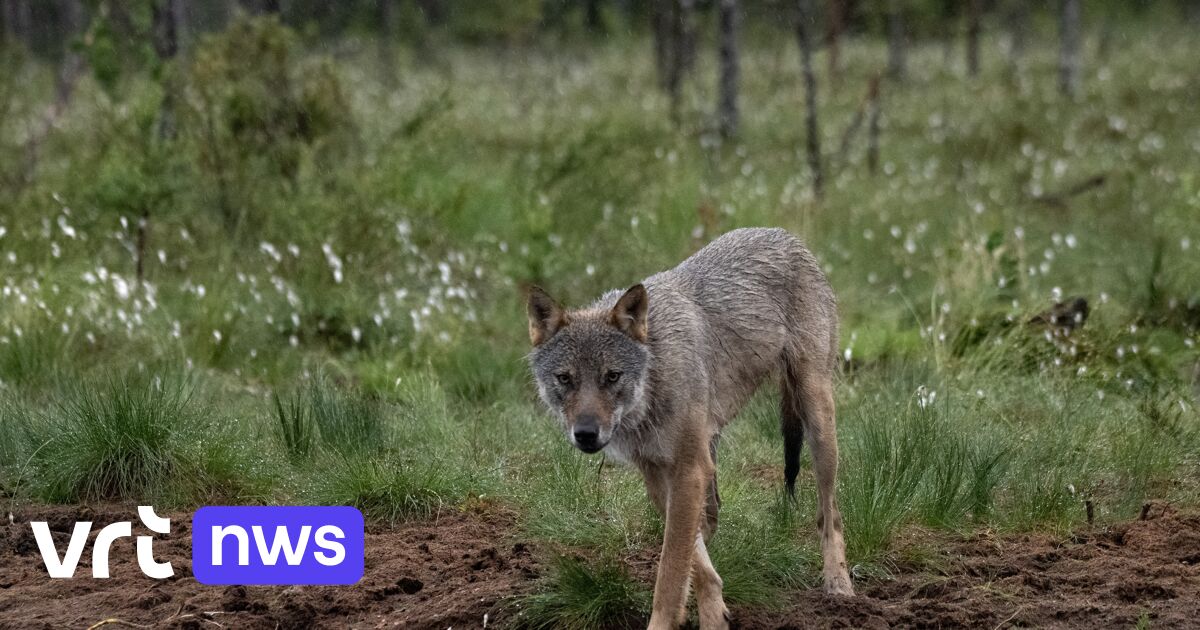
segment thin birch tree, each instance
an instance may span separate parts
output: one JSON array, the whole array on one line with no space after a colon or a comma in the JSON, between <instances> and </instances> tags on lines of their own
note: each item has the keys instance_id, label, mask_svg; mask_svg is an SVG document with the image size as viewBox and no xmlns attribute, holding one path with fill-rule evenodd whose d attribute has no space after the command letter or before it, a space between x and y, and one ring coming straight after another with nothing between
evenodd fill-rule
<instances>
[{"instance_id":1,"label":"thin birch tree","mask_svg":"<svg viewBox=\"0 0 1200 630\"><path fill-rule=\"evenodd\" d=\"M737 40L738 12L738 0L720 0L718 7L719 72L717 114L718 128L722 137L731 138L737 134L739 123L738 98L739 78L739 60Z\"/></svg>"},{"instance_id":2,"label":"thin birch tree","mask_svg":"<svg viewBox=\"0 0 1200 630\"><path fill-rule=\"evenodd\" d=\"M1074 98L1077 94L1079 89L1080 59L1080 32L1081 10L1079 0L1060 0L1059 22L1060 40L1059 73L1059 83L1060 91L1067 97Z\"/></svg>"},{"instance_id":3,"label":"thin birch tree","mask_svg":"<svg viewBox=\"0 0 1200 630\"><path fill-rule=\"evenodd\" d=\"M819 198L823 195L823 177L817 109L817 88L812 59L812 45L810 28L813 20L811 0L796 0L796 17L795 30L801 58L801 65L805 94L805 107L806 149L807 159L813 178L814 195Z\"/></svg>"}]
</instances>

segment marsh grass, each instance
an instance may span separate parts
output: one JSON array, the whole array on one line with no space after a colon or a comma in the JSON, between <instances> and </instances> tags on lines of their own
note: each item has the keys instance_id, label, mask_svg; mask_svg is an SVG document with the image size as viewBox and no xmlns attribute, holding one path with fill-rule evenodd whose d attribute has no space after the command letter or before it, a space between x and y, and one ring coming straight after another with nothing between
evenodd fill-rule
<instances>
[{"instance_id":1,"label":"marsh grass","mask_svg":"<svg viewBox=\"0 0 1200 630\"><path fill-rule=\"evenodd\" d=\"M301 461L307 459L313 452L317 440L316 427L311 410L299 396L293 395L285 398L275 391L272 396L277 424L278 435L287 454L292 461Z\"/></svg>"},{"instance_id":2,"label":"marsh grass","mask_svg":"<svg viewBox=\"0 0 1200 630\"><path fill-rule=\"evenodd\" d=\"M443 510L453 510L466 499L484 494L487 487L472 472L464 470L449 459L436 457L408 457L392 454L368 456L361 455L340 455L319 463L305 482L309 489L301 491L301 499L315 505L350 505L358 508L370 520L389 523L432 516Z\"/></svg>"},{"instance_id":3,"label":"marsh grass","mask_svg":"<svg viewBox=\"0 0 1200 630\"><path fill-rule=\"evenodd\" d=\"M34 494L50 502L156 499L172 502L187 501L214 496L237 497L238 491L251 485L253 477L241 464L247 454L233 445L238 436L213 418L204 416L206 410L193 399L191 386L181 379L128 376L120 379L82 382L63 392L60 402L27 421L34 440L28 445L30 476Z\"/></svg>"},{"instance_id":4,"label":"marsh grass","mask_svg":"<svg viewBox=\"0 0 1200 630\"><path fill-rule=\"evenodd\" d=\"M331 386L324 376L317 376L308 386L304 393L315 433L323 448L346 457L352 457L380 452L389 443L382 402L374 396L353 390L344 390Z\"/></svg>"},{"instance_id":5,"label":"marsh grass","mask_svg":"<svg viewBox=\"0 0 1200 630\"><path fill-rule=\"evenodd\" d=\"M30 433L30 413L28 407L22 402L10 396L1 396L0 401L0 496L16 497L27 467L30 442L34 438Z\"/></svg>"},{"instance_id":6,"label":"marsh grass","mask_svg":"<svg viewBox=\"0 0 1200 630\"><path fill-rule=\"evenodd\" d=\"M4 344L0 344L0 383L5 383L15 386L52 386L55 381L61 378L64 368L59 358L65 355L72 344L69 336L42 324L30 331L7 337Z\"/></svg>"},{"instance_id":7,"label":"marsh grass","mask_svg":"<svg viewBox=\"0 0 1200 630\"><path fill-rule=\"evenodd\" d=\"M630 576L623 562L618 558L606 557L591 561L561 555L555 560L549 577L545 579L541 591L520 600L518 623L524 627L544 629L563 628L574 630L603 627L631 627L637 625L650 609L652 592L644 584Z\"/></svg>"}]
</instances>

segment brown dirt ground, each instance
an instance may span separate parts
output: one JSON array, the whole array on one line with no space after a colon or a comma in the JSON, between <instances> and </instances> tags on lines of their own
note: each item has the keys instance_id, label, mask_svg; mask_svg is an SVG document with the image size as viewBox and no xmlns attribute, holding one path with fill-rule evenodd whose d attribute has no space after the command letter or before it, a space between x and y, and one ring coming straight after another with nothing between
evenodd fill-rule
<instances>
[{"instance_id":1,"label":"brown dirt ground","mask_svg":"<svg viewBox=\"0 0 1200 630\"><path fill-rule=\"evenodd\" d=\"M487 613L490 627L504 624L505 599L531 590L539 570L530 546L513 540L513 515L493 510L482 512L454 512L426 521L392 527L368 526L364 578L352 587L254 587L201 585L190 574L190 514L171 514L172 534L155 539L155 559L172 561L176 576L162 581L146 578L137 567L133 539L120 539L110 551L110 580L91 579L89 542L73 580L51 580L46 574L28 520L47 520L60 550L65 548L75 520L93 520L92 539L103 524L127 520L134 523L134 535L143 534L134 507L102 507L54 506L16 510L14 524L0 521L0 629L85 628L109 618L122 620L102 626L106 630L140 626L150 628L365 628L480 628Z\"/></svg>"},{"instance_id":2,"label":"brown dirt ground","mask_svg":"<svg viewBox=\"0 0 1200 630\"><path fill-rule=\"evenodd\" d=\"M435 519L393 527L369 526L365 578L354 587L227 587L199 585L190 575L190 515L172 514L172 534L155 542L156 558L172 560L177 576L160 582L144 577L135 565L132 540L124 539L112 551L112 580L91 580L87 548L75 580L48 579L27 520L48 520L62 549L74 520L94 520L93 535L105 523L121 520L137 521L133 507L110 507L38 507L15 511L15 523L0 522L0 628L86 628L106 619L120 619L103 628L322 628L326 627L479 628L488 614L489 627L511 627L514 618L505 608L511 597L530 592L540 571L537 548L517 538L513 515L493 509L444 514ZM1200 622L1200 516L1157 505L1142 519L1107 527L1085 528L1072 536L979 534L968 539L944 540L919 565L897 566L892 579L860 582L858 598L835 598L813 590L794 593L774 611L734 609L735 628L978 628L1025 627L1084 628L1133 627L1144 613L1154 629L1196 627ZM913 545L931 549L928 539Z\"/></svg>"}]
</instances>

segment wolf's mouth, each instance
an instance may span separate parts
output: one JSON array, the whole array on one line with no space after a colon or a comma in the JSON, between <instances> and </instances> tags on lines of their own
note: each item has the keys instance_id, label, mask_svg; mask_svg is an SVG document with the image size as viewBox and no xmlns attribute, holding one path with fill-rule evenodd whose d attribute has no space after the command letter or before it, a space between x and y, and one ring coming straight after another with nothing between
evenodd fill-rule
<instances>
[{"instance_id":1,"label":"wolf's mouth","mask_svg":"<svg viewBox=\"0 0 1200 630\"><path fill-rule=\"evenodd\" d=\"M576 445L578 449L587 454L593 454L598 452L604 448L607 443L593 443L591 444L578 444Z\"/></svg>"}]
</instances>

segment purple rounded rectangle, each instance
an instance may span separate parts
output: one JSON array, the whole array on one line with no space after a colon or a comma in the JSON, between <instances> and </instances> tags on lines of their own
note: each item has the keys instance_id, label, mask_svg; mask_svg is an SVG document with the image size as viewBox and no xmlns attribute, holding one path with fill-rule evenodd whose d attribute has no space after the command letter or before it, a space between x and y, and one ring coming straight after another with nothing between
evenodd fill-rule
<instances>
[{"instance_id":1,"label":"purple rounded rectangle","mask_svg":"<svg viewBox=\"0 0 1200 630\"><path fill-rule=\"evenodd\" d=\"M200 583L214 585L349 585L359 581L364 573L365 533L363 516L357 508L345 506L205 506L196 511L192 520L192 549L193 573Z\"/></svg>"}]
</instances>

